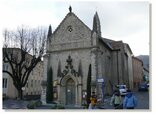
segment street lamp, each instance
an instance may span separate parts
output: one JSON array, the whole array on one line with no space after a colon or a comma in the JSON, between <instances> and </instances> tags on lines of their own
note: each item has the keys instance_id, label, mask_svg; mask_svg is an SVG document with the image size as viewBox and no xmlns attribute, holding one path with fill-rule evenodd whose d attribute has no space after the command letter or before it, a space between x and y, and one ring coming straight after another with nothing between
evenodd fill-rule
<instances>
[{"instance_id":1,"label":"street lamp","mask_svg":"<svg viewBox=\"0 0 155 114\"><path fill-rule=\"evenodd\" d=\"M22 87L23 92L25 89L25 87Z\"/></svg>"},{"instance_id":2,"label":"street lamp","mask_svg":"<svg viewBox=\"0 0 155 114\"><path fill-rule=\"evenodd\" d=\"M25 87L22 87L22 94L23 92L22 96L24 99L24 95Z\"/></svg>"},{"instance_id":3,"label":"street lamp","mask_svg":"<svg viewBox=\"0 0 155 114\"><path fill-rule=\"evenodd\" d=\"M46 91L47 81L43 80L41 83L41 85L43 89L41 95L42 93L41 97L41 100L43 104L46 104Z\"/></svg>"},{"instance_id":4,"label":"street lamp","mask_svg":"<svg viewBox=\"0 0 155 114\"><path fill-rule=\"evenodd\" d=\"M47 81L43 80L41 83L41 85L43 88L44 90L47 85Z\"/></svg>"}]
</instances>

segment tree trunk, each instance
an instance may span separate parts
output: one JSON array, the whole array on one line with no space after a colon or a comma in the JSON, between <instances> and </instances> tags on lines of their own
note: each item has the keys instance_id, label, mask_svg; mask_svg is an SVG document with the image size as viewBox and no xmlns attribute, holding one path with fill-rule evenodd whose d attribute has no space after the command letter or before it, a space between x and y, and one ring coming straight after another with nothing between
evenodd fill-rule
<instances>
[{"instance_id":1,"label":"tree trunk","mask_svg":"<svg viewBox=\"0 0 155 114\"><path fill-rule=\"evenodd\" d=\"M20 89L18 89L18 99L21 100L23 99L23 91L20 87Z\"/></svg>"}]
</instances>

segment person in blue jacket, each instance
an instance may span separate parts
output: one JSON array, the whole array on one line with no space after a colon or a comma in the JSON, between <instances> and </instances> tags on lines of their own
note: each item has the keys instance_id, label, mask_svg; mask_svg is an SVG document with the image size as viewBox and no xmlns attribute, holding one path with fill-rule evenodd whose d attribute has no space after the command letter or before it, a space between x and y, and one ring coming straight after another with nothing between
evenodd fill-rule
<instances>
[{"instance_id":1,"label":"person in blue jacket","mask_svg":"<svg viewBox=\"0 0 155 114\"><path fill-rule=\"evenodd\" d=\"M123 108L126 109L134 109L137 105L137 99L136 98L131 91L132 90L127 90L127 93L124 99L123 104Z\"/></svg>"}]
</instances>

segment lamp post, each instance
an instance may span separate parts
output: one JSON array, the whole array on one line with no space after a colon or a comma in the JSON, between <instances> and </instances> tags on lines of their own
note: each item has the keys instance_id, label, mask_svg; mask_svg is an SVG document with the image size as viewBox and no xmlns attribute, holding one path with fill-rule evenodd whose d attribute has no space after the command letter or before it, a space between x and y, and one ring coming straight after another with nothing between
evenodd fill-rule
<instances>
[{"instance_id":1,"label":"lamp post","mask_svg":"<svg viewBox=\"0 0 155 114\"><path fill-rule=\"evenodd\" d=\"M46 104L46 91L47 81L43 80L41 83L42 88L41 99L42 103L45 104Z\"/></svg>"},{"instance_id":2,"label":"lamp post","mask_svg":"<svg viewBox=\"0 0 155 114\"><path fill-rule=\"evenodd\" d=\"M22 87L23 96L22 96L24 99L24 95L25 87Z\"/></svg>"}]
</instances>

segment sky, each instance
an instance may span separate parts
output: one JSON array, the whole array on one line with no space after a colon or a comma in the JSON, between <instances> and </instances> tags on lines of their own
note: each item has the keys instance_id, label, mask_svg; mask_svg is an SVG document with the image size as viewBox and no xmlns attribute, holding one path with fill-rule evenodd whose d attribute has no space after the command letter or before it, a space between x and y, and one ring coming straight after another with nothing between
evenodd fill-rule
<instances>
[{"instance_id":1,"label":"sky","mask_svg":"<svg viewBox=\"0 0 155 114\"><path fill-rule=\"evenodd\" d=\"M65 17L69 11L68 9L71 4L72 10L91 30L93 23L93 16L97 10L100 20L101 26L102 37L118 41L121 40L125 43L128 43L132 51L134 56L143 55L149 55L149 46L150 42L149 37L150 39L149 30L149 10L150 4L146 1L136 1L138 2L130 1L124 1L126 2L120 1L97 1L99 2L93 1L63 1L43 0L0 0L0 19L1 17L0 26L0 36L3 40L2 31L5 29L15 29L21 25L25 25L31 27L35 27L42 26L47 27L51 24L53 32Z\"/></svg>"}]
</instances>

